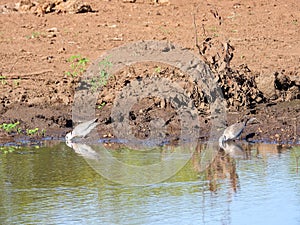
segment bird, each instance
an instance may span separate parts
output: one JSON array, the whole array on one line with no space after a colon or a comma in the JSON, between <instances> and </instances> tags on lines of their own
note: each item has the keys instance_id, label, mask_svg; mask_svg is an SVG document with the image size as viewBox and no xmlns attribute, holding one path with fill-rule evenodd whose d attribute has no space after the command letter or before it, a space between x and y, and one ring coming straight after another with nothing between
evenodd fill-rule
<instances>
[{"instance_id":1,"label":"bird","mask_svg":"<svg viewBox=\"0 0 300 225\"><path fill-rule=\"evenodd\" d=\"M84 137L90 133L99 123L97 123L98 119L97 118L89 121L84 122L76 126L73 130L74 131L69 132L65 137L65 138L67 142L72 140L75 137Z\"/></svg>"},{"instance_id":2,"label":"bird","mask_svg":"<svg viewBox=\"0 0 300 225\"><path fill-rule=\"evenodd\" d=\"M225 129L222 135L219 139L219 143L220 145L224 142L231 140L235 140L235 139L239 138L247 124L252 123L258 120L255 118L249 118L251 119L247 119L243 122L241 122L235 123L231 125Z\"/></svg>"}]
</instances>

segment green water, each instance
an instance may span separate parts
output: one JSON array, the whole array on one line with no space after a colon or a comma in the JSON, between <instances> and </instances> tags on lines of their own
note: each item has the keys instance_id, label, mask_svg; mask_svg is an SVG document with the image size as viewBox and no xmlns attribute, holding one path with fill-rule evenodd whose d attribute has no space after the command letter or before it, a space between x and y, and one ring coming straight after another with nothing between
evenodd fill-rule
<instances>
[{"instance_id":1,"label":"green water","mask_svg":"<svg viewBox=\"0 0 300 225\"><path fill-rule=\"evenodd\" d=\"M196 152L182 151L186 146L176 148L167 146L150 149L146 151L136 151L124 148L118 149L109 148L103 149L94 146L90 149L83 149L75 151L64 143L46 142L42 147L26 147L15 149L11 152L3 153L3 148L0 157L0 224L138 224L291 224L300 224L300 181L299 166L300 148L282 149L275 145L259 144L244 146L245 152L237 154L220 152L214 161L204 168L200 162L206 146L196 145ZM132 181L137 182L139 186L129 185ZM153 183L147 183L151 177ZM120 180L122 184L115 183ZM145 181L147 185L141 185Z\"/></svg>"}]
</instances>

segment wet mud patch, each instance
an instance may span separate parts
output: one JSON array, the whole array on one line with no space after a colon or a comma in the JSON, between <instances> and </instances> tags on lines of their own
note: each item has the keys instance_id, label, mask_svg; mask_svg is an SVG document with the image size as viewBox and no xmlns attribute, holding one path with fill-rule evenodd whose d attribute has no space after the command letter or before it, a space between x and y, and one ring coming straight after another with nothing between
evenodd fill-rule
<instances>
[{"instance_id":1,"label":"wet mud patch","mask_svg":"<svg viewBox=\"0 0 300 225\"><path fill-rule=\"evenodd\" d=\"M0 120L0 124L6 123L7 124L18 123L17 127L11 131L8 132L1 128L0 139L0 143L13 142L21 140L40 140L46 137L56 139L63 137L66 133L72 126L72 120L70 115L71 111L71 107L67 106L62 108L61 107L45 106L29 106L25 104L19 104L17 103L10 106L2 115ZM36 132L28 132L31 130L35 130L36 128Z\"/></svg>"}]
</instances>

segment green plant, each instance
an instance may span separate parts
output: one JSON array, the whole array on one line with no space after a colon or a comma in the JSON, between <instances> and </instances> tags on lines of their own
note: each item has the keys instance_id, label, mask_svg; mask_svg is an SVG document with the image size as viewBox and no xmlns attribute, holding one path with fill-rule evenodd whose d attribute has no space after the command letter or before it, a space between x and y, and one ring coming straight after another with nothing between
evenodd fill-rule
<instances>
[{"instance_id":1,"label":"green plant","mask_svg":"<svg viewBox=\"0 0 300 225\"><path fill-rule=\"evenodd\" d=\"M8 123L10 124L5 123L1 124L0 127L0 128L9 133L14 130L15 131L19 133L19 128L17 128L17 124L18 125L21 123L18 121L14 123Z\"/></svg>"},{"instance_id":2,"label":"green plant","mask_svg":"<svg viewBox=\"0 0 300 225\"><path fill-rule=\"evenodd\" d=\"M37 133L39 129L37 128L33 128L35 129L26 129L26 134L29 135L33 135Z\"/></svg>"},{"instance_id":3,"label":"green plant","mask_svg":"<svg viewBox=\"0 0 300 225\"><path fill-rule=\"evenodd\" d=\"M207 30L211 32L212 32L213 37L218 37L219 36L218 29L217 27L213 26L214 27L209 27Z\"/></svg>"},{"instance_id":4,"label":"green plant","mask_svg":"<svg viewBox=\"0 0 300 225\"><path fill-rule=\"evenodd\" d=\"M19 134L24 133L25 133L25 131L20 127L17 126L21 123L18 121L14 123L6 123L0 124L0 129L3 129L5 132L10 133L13 131ZM37 134L38 135L45 136L47 130L43 129L39 132L39 128L35 128L33 129L26 129L26 133L28 135L33 135Z\"/></svg>"},{"instance_id":5,"label":"green plant","mask_svg":"<svg viewBox=\"0 0 300 225\"><path fill-rule=\"evenodd\" d=\"M10 146L0 146L0 151L2 154L6 154L14 152L17 148L18 147Z\"/></svg>"},{"instance_id":6,"label":"green plant","mask_svg":"<svg viewBox=\"0 0 300 225\"><path fill-rule=\"evenodd\" d=\"M40 135L44 137L46 135L46 131L47 130L43 129L42 130L40 133Z\"/></svg>"},{"instance_id":7,"label":"green plant","mask_svg":"<svg viewBox=\"0 0 300 225\"><path fill-rule=\"evenodd\" d=\"M99 72L98 76L94 77L90 80L90 84L93 92L97 90L98 88L106 85L109 77L110 75L108 71L112 66L112 63L110 62L108 57L99 62L98 67L99 65Z\"/></svg>"},{"instance_id":8,"label":"green plant","mask_svg":"<svg viewBox=\"0 0 300 225\"><path fill-rule=\"evenodd\" d=\"M38 38L41 36L41 32L35 31L34 30L31 34L26 36L27 39L31 39Z\"/></svg>"},{"instance_id":9,"label":"green plant","mask_svg":"<svg viewBox=\"0 0 300 225\"><path fill-rule=\"evenodd\" d=\"M8 84L7 83L6 78L7 77L0 75L0 80L2 85Z\"/></svg>"},{"instance_id":10,"label":"green plant","mask_svg":"<svg viewBox=\"0 0 300 225\"><path fill-rule=\"evenodd\" d=\"M165 35L167 35L171 33L170 31L162 26L161 26L157 29L160 31Z\"/></svg>"},{"instance_id":11,"label":"green plant","mask_svg":"<svg viewBox=\"0 0 300 225\"><path fill-rule=\"evenodd\" d=\"M160 73L161 71L161 67L159 66L157 66L154 71L156 73Z\"/></svg>"},{"instance_id":12,"label":"green plant","mask_svg":"<svg viewBox=\"0 0 300 225\"><path fill-rule=\"evenodd\" d=\"M99 109L103 108L106 104L107 103L103 102L101 104L96 107Z\"/></svg>"},{"instance_id":13,"label":"green plant","mask_svg":"<svg viewBox=\"0 0 300 225\"><path fill-rule=\"evenodd\" d=\"M68 71L64 73L69 76L75 77L84 73L86 69L86 66L89 61L87 58L83 57L79 54L80 55L73 55L66 61L72 64L70 64L71 70L72 71Z\"/></svg>"},{"instance_id":14,"label":"green plant","mask_svg":"<svg viewBox=\"0 0 300 225\"><path fill-rule=\"evenodd\" d=\"M14 80L13 83L16 87L17 86L20 84L20 80L22 79L16 79L18 80Z\"/></svg>"},{"instance_id":15,"label":"green plant","mask_svg":"<svg viewBox=\"0 0 300 225\"><path fill-rule=\"evenodd\" d=\"M107 71L112 67L112 63L110 62L108 57L99 62L99 66L100 72L99 76L100 76L99 82L103 85L105 86L107 83L107 81L109 77L109 73Z\"/></svg>"},{"instance_id":16,"label":"green plant","mask_svg":"<svg viewBox=\"0 0 300 225\"><path fill-rule=\"evenodd\" d=\"M234 12L232 12L231 15L227 16L227 18L232 20L233 21L237 18L241 16L241 15Z\"/></svg>"},{"instance_id":17,"label":"green plant","mask_svg":"<svg viewBox=\"0 0 300 225\"><path fill-rule=\"evenodd\" d=\"M294 25L298 25L298 21L299 20L295 19L293 20L292 21L293 26Z\"/></svg>"}]
</instances>

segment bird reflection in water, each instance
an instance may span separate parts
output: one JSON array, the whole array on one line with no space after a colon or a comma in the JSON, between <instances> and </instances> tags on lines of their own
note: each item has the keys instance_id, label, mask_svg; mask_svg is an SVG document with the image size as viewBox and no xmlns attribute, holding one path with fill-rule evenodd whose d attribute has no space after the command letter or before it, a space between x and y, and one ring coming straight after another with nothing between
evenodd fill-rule
<instances>
[{"instance_id":1,"label":"bird reflection in water","mask_svg":"<svg viewBox=\"0 0 300 225\"><path fill-rule=\"evenodd\" d=\"M224 150L224 152L230 156L231 157L235 159L246 159L246 153L241 145L237 143L234 141L226 141L228 142L223 142L219 143L220 148Z\"/></svg>"},{"instance_id":2,"label":"bird reflection in water","mask_svg":"<svg viewBox=\"0 0 300 225\"><path fill-rule=\"evenodd\" d=\"M93 150L92 147L86 144L79 143L75 143L68 141L67 140L66 145L74 150L77 154L82 156L87 159L92 159L94 160L98 158L99 157L96 151Z\"/></svg>"}]
</instances>

